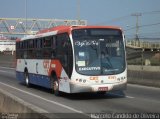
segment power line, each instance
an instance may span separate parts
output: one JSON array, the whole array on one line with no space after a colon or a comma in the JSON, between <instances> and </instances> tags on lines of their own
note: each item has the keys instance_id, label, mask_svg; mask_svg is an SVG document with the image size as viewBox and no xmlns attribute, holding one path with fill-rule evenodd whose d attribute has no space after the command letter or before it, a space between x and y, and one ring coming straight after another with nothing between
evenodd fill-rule
<instances>
[{"instance_id":1,"label":"power line","mask_svg":"<svg viewBox=\"0 0 160 119\"><path fill-rule=\"evenodd\" d=\"M153 14L160 14L160 11L151 11L149 12L142 12L143 16L145 14L150 14L148 15Z\"/></svg>"},{"instance_id":2,"label":"power line","mask_svg":"<svg viewBox=\"0 0 160 119\"><path fill-rule=\"evenodd\" d=\"M153 35L152 34L156 35L160 35L160 32L150 32L146 33L140 33L146 35L151 35L149 34Z\"/></svg>"},{"instance_id":3,"label":"power line","mask_svg":"<svg viewBox=\"0 0 160 119\"><path fill-rule=\"evenodd\" d=\"M155 37L154 38L160 37L160 32L141 32L140 34L139 32L139 37L149 37L147 36L151 37ZM132 34L127 34L124 36L129 37L134 37L135 34L131 33Z\"/></svg>"},{"instance_id":4,"label":"power line","mask_svg":"<svg viewBox=\"0 0 160 119\"><path fill-rule=\"evenodd\" d=\"M95 25L101 24L110 23L119 21L124 20L131 17L132 15L133 17L133 14L129 14L121 17L114 18L110 20L99 23L98 23ZM138 12L142 15L147 15L160 14L160 10L156 10L158 11L154 11L142 12Z\"/></svg>"},{"instance_id":5,"label":"power line","mask_svg":"<svg viewBox=\"0 0 160 119\"><path fill-rule=\"evenodd\" d=\"M139 26L139 28L146 27L150 26L159 25L160 23L156 23L152 24L148 24ZM128 29L123 30L125 31L132 30L132 29L136 29L138 27L132 27Z\"/></svg>"},{"instance_id":6,"label":"power line","mask_svg":"<svg viewBox=\"0 0 160 119\"><path fill-rule=\"evenodd\" d=\"M96 25L108 23L119 21L130 17L132 15L126 15L121 17L115 18L113 19L108 21L104 21L100 23L94 24Z\"/></svg>"},{"instance_id":7,"label":"power line","mask_svg":"<svg viewBox=\"0 0 160 119\"><path fill-rule=\"evenodd\" d=\"M113 20L107 21L110 22L114 22L122 20L127 18L131 16L132 15L126 15L121 17L120 17L112 19Z\"/></svg>"}]
</instances>

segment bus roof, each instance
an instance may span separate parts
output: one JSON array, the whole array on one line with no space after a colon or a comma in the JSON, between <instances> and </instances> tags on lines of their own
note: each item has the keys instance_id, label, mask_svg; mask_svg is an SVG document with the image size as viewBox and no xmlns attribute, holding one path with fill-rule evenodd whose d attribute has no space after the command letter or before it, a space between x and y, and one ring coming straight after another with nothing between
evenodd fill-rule
<instances>
[{"instance_id":1,"label":"bus roof","mask_svg":"<svg viewBox=\"0 0 160 119\"><path fill-rule=\"evenodd\" d=\"M77 29L83 29L94 28L92 29L97 28L105 28L114 29L121 30L121 28L116 26L58 26L56 27L49 28L47 29L41 30L34 35L30 35L25 37L20 40L24 40L31 39L42 37L53 35L54 35L67 32L68 33L70 34L72 30Z\"/></svg>"},{"instance_id":2,"label":"bus roof","mask_svg":"<svg viewBox=\"0 0 160 119\"><path fill-rule=\"evenodd\" d=\"M117 29L121 30L121 28L120 27L112 26L58 26L56 27L49 28L47 29L41 30L38 32L37 33L37 34L41 34L54 31L58 31L58 33L67 32L69 32L74 29L83 29L87 28L85 29L90 28L106 28L113 29Z\"/></svg>"}]
</instances>

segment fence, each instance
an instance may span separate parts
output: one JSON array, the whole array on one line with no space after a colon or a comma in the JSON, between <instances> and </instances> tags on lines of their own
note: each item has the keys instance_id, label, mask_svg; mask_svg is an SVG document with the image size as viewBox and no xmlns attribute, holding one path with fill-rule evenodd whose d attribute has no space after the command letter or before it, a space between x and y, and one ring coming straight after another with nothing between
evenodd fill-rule
<instances>
[{"instance_id":1,"label":"fence","mask_svg":"<svg viewBox=\"0 0 160 119\"><path fill-rule=\"evenodd\" d=\"M136 48L149 49L153 50L154 49L160 50L160 42L156 41L155 42L151 41L139 41L131 40L127 40L126 43L127 46L130 47Z\"/></svg>"}]
</instances>

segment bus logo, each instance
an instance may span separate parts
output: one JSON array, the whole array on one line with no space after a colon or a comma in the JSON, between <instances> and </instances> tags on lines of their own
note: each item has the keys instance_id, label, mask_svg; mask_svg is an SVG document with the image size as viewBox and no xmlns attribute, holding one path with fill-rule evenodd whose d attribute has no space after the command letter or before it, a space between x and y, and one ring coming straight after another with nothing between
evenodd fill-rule
<instances>
[{"instance_id":1,"label":"bus logo","mask_svg":"<svg viewBox=\"0 0 160 119\"><path fill-rule=\"evenodd\" d=\"M90 80L98 80L98 77L97 77L93 76L95 77L90 77Z\"/></svg>"},{"instance_id":2,"label":"bus logo","mask_svg":"<svg viewBox=\"0 0 160 119\"><path fill-rule=\"evenodd\" d=\"M50 60L44 60L43 62L43 66L46 71L49 72L50 64Z\"/></svg>"}]
</instances>

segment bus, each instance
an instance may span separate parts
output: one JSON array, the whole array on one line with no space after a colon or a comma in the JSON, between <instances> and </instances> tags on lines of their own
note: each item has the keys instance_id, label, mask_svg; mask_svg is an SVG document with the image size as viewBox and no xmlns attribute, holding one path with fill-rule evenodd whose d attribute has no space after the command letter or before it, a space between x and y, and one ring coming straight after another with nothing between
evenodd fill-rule
<instances>
[{"instance_id":1,"label":"bus","mask_svg":"<svg viewBox=\"0 0 160 119\"><path fill-rule=\"evenodd\" d=\"M58 95L62 92L69 93L92 92L98 92L104 94L109 91L113 91L115 90L122 91L126 89L127 81L127 71L125 43L124 35L122 29L118 27L112 26L58 26L56 27L50 28L42 30L33 35L20 39L16 41L16 59L17 63L16 68L16 76L19 81L25 83L28 87L32 84L44 87L53 90L55 95Z\"/></svg>"}]
</instances>

